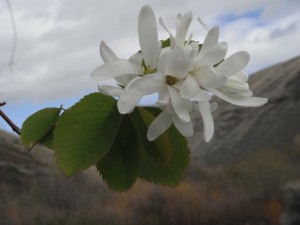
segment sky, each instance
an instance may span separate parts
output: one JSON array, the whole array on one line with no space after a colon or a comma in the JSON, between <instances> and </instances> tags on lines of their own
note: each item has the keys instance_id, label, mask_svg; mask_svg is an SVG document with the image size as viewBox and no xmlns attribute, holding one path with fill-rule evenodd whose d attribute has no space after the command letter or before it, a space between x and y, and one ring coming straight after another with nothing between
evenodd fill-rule
<instances>
[{"instance_id":1,"label":"sky","mask_svg":"<svg viewBox=\"0 0 300 225\"><path fill-rule=\"evenodd\" d=\"M193 40L203 41L206 32L195 19L199 17L211 27L220 26L220 40L228 43L228 56L235 52L243 50L248 51L251 56L250 62L246 69L249 74L264 68L300 55L300 0L209 0L172 0L130 0L115 1L111 0L50 0L46 1L34 0L10 0L17 33L17 45L11 69L9 64L14 43L14 32L8 7L7 0L0 0L0 102L4 101L8 104L1 109L20 127L26 118L37 110L47 107L59 107L62 103L66 109L85 95L97 91L98 83L89 77L90 72L95 68L103 63L99 54L99 44L103 40L112 48L119 57L126 59L139 50L139 46L137 30L137 20L139 12L142 6L149 5L153 8L157 18L162 17L170 30L174 33L177 14L192 11L194 19L188 33L193 33ZM168 38L167 33L158 25L160 39ZM0 129L10 129L0 117Z\"/></svg>"}]
</instances>

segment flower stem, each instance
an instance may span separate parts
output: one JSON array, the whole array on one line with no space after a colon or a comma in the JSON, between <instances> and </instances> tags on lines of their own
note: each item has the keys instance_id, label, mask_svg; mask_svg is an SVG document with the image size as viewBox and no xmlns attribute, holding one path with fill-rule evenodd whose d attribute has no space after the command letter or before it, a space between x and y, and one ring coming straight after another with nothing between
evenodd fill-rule
<instances>
[{"instance_id":1,"label":"flower stem","mask_svg":"<svg viewBox=\"0 0 300 225\"><path fill-rule=\"evenodd\" d=\"M12 129L13 131L19 135L21 134L21 132L20 128L13 123L5 113L1 110L0 111L0 115ZM4 102L1 103L0 101L0 107L6 105L6 103Z\"/></svg>"}]
</instances>

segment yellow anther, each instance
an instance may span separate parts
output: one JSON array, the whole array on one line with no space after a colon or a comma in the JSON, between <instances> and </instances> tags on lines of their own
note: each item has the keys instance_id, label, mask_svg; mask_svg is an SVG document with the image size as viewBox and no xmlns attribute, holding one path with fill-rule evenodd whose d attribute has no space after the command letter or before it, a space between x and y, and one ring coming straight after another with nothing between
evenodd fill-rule
<instances>
[{"instance_id":1,"label":"yellow anther","mask_svg":"<svg viewBox=\"0 0 300 225\"><path fill-rule=\"evenodd\" d=\"M166 84L170 85L174 85L177 81L178 80L174 77L173 76L167 75L166 80Z\"/></svg>"}]
</instances>

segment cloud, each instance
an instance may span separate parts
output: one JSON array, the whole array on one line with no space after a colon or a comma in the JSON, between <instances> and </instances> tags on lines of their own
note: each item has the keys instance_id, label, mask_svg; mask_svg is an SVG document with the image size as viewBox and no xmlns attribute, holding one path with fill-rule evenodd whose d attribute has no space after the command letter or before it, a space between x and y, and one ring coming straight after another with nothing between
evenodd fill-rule
<instances>
[{"instance_id":1,"label":"cloud","mask_svg":"<svg viewBox=\"0 0 300 225\"><path fill-rule=\"evenodd\" d=\"M273 39L277 39L283 37L281 36L286 36L292 34L296 31L297 31L299 24L299 22L295 20L295 21L292 22L288 24L284 27L279 27L274 29L270 34L270 38Z\"/></svg>"},{"instance_id":2,"label":"cloud","mask_svg":"<svg viewBox=\"0 0 300 225\"><path fill-rule=\"evenodd\" d=\"M300 54L300 47L296 39L300 36L298 11L300 2L296 0L266 0L238 1L228 0L220 1L214 0L208 1L154 0L149 3L144 0L133 2L128 0L120 1L105 0L101 1L95 0L80 1L70 0L54 0L45 2L34 0L13 0L12 4L18 32L18 43L13 74L8 67L8 63L13 42L12 30L6 5L0 2L0 26L3 32L0 33L0 90L6 100L23 102L28 101L45 101L56 99L77 97L86 93L97 90L97 83L89 78L89 73L102 62L99 55L99 44L102 39L122 58L127 58L132 54L139 50L137 30L137 20L140 8L146 4L150 4L156 13L157 17L162 16L170 29L174 32L177 13L192 10L195 16L199 16L212 26L219 24L221 28L221 40L229 43L230 53L241 50L248 50L252 56L248 71L253 71ZM193 21L190 32L194 33L194 39L203 40L205 32L197 22ZM159 27L160 37L165 39L168 35Z\"/></svg>"},{"instance_id":3,"label":"cloud","mask_svg":"<svg viewBox=\"0 0 300 225\"><path fill-rule=\"evenodd\" d=\"M228 41L230 48L230 53L241 50L246 50L250 52L251 56L251 60L248 69L249 72L253 72L272 65L281 61L287 60L300 54L300 42L297 40L300 35L300 19L297 11L293 10L296 6L292 0L294 8L288 5L282 5L282 1L277 4L271 5L263 10L258 17L242 17L227 23L222 28L222 39ZM276 8L279 12L284 12L286 13L277 14L278 16L271 19L270 11L273 17ZM298 9L300 6L300 2L297 3ZM289 8L289 14L287 12Z\"/></svg>"}]
</instances>

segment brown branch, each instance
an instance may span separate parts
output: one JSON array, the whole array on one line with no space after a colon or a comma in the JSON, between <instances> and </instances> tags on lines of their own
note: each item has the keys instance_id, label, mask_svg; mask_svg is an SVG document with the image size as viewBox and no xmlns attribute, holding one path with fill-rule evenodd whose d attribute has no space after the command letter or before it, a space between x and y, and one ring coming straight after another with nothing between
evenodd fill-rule
<instances>
[{"instance_id":1,"label":"brown branch","mask_svg":"<svg viewBox=\"0 0 300 225\"><path fill-rule=\"evenodd\" d=\"M1 110L0 111L0 115L12 129L13 131L19 135L21 134L21 132L20 128L13 123L5 113ZM4 102L2 103L0 103L0 106L4 106L6 103Z\"/></svg>"}]
</instances>

